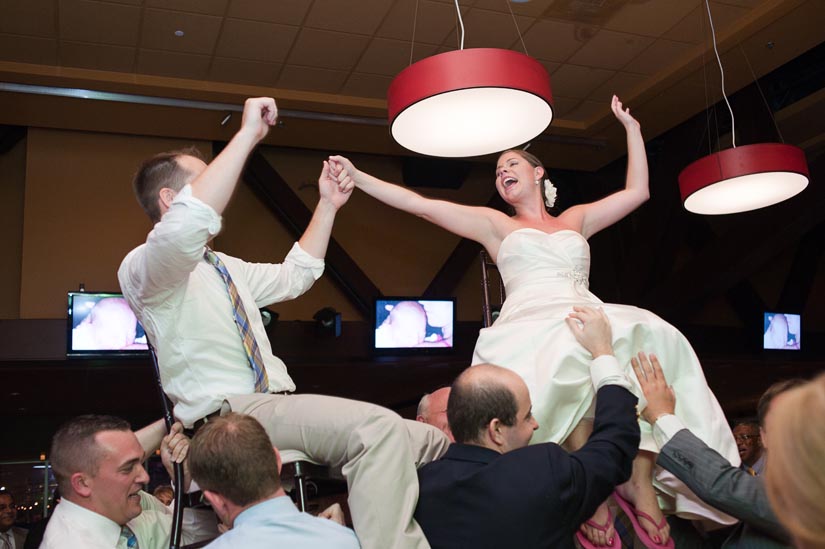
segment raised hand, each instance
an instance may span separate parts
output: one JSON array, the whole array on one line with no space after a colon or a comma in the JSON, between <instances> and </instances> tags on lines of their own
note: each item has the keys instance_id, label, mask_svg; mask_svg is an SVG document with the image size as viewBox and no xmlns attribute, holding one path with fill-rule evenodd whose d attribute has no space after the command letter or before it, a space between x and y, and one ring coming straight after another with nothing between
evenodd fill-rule
<instances>
[{"instance_id":1,"label":"raised hand","mask_svg":"<svg viewBox=\"0 0 825 549\"><path fill-rule=\"evenodd\" d=\"M183 463L184 467L184 479L183 486L185 491L187 491L191 480L188 468L188 463L186 459L189 450L190 440L183 432L183 426L180 422L176 422L171 428L169 433L162 440L160 448L161 460L170 476L174 479L174 472L173 463Z\"/></svg>"},{"instance_id":2,"label":"raised hand","mask_svg":"<svg viewBox=\"0 0 825 549\"><path fill-rule=\"evenodd\" d=\"M613 111L614 115L623 125L627 130L634 129L640 130L640 124L630 113L630 108L623 108L623 104L616 95L613 95L611 103L611 110Z\"/></svg>"},{"instance_id":3,"label":"raised hand","mask_svg":"<svg viewBox=\"0 0 825 549\"><path fill-rule=\"evenodd\" d=\"M243 115L240 132L248 133L254 138L256 143L263 139L269 133L269 128L277 123L278 112L276 104L274 99L265 97L247 99L244 106Z\"/></svg>"},{"instance_id":4,"label":"raised hand","mask_svg":"<svg viewBox=\"0 0 825 549\"><path fill-rule=\"evenodd\" d=\"M347 188L342 188L333 172L334 167L329 161L324 161L321 173L318 180L319 186L319 191L321 199L329 202L336 210L345 204L351 195L352 185Z\"/></svg>"},{"instance_id":5,"label":"raised hand","mask_svg":"<svg viewBox=\"0 0 825 549\"><path fill-rule=\"evenodd\" d=\"M642 391L647 401L647 406L642 412L643 418L652 425L661 415L674 414L676 398L672 386L668 385L657 357L652 354L648 357L641 351L638 356L631 359L631 363Z\"/></svg>"},{"instance_id":6,"label":"raised hand","mask_svg":"<svg viewBox=\"0 0 825 549\"><path fill-rule=\"evenodd\" d=\"M340 188L344 192L349 192L357 186L356 182L360 173L351 161L345 157L338 155L329 156L329 161L331 165L331 170Z\"/></svg>"},{"instance_id":7,"label":"raised hand","mask_svg":"<svg viewBox=\"0 0 825 549\"><path fill-rule=\"evenodd\" d=\"M612 332L608 317L601 308L585 307L576 306L565 320L578 342L595 358L604 354L613 355L612 340Z\"/></svg>"}]
</instances>

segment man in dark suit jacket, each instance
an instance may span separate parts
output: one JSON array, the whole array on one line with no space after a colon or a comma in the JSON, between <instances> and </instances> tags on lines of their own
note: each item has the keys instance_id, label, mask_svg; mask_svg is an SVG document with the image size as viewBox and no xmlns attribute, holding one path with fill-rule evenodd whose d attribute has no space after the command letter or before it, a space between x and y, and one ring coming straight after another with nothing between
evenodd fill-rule
<instances>
[{"instance_id":1,"label":"man in dark suit jacket","mask_svg":"<svg viewBox=\"0 0 825 549\"><path fill-rule=\"evenodd\" d=\"M640 354L639 359L633 359L633 366L648 404L642 413L644 419L653 425L653 436L660 448L657 464L669 471L682 481L703 501L740 520L721 545L724 549L739 548L754 549L791 547L790 538L776 517L769 504L763 477L753 476L733 465L689 431L675 415L675 397L671 391L661 390L668 386L655 355L648 358ZM768 448L769 435L764 430L764 418L770 411L770 403L775 396L796 385L796 380L787 380L773 385L763 394L759 404L759 416L761 436L766 452Z\"/></svg>"},{"instance_id":2,"label":"man in dark suit jacket","mask_svg":"<svg viewBox=\"0 0 825 549\"><path fill-rule=\"evenodd\" d=\"M415 516L433 548L573 548L574 534L618 485L629 479L640 436L635 409L637 398L629 391L630 383L612 354L610 326L602 310L578 307L568 322L579 340L592 355L591 376L598 393L593 434L583 448L571 454L552 442L527 446L538 424L532 416L529 392L523 380L514 372L496 366L480 365L467 369L454 381L448 404L448 420L456 441L442 458L419 470L420 494Z\"/></svg>"},{"instance_id":3,"label":"man in dark suit jacket","mask_svg":"<svg viewBox=\"0 0 825 549\"><path fill-rule=\"evenodd\" d=\"M4 490L0 490L0 549L22 549L27 535L28 530L13 526L17 516L16 506L11 492Z\"/></svg>"}]
</instances>

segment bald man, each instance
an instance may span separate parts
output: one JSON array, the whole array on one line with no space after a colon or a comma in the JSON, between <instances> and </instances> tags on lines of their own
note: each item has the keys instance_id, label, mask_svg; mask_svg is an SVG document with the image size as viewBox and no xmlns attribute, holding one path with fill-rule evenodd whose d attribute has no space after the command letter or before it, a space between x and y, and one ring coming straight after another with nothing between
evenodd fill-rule
<instances>
[{"instance_id":1,"label":"bald man","mask_svg":"<svg viewBox=\"0 0 825 549\"><path fill-rule=\"evenodd\" d=\"M523 380L512 371L492 365L478 365L465 370L453 383L447 407L448 420L456 441L442 458L425 466L419 471L420 495L415 515L433 549L459 547L487 548L514 547L572 548L575 533L617 486L629 479L640 438L635 409L637 399L630 391L630 382L613 356L610 325L603 311L590 308L576 308L568 323L579 341L592 354L591 375L597 394L594 430L587 443L571 455L553 442L527 446L538 423L532 415L529 391Z\"/></svg>"},{"instance_id":2,"label":"bald man","mask_svg":"<svg viewBox=\"0 0 825 549\"><path fill-rule=\"evenodd\" d=\"M443 387L425 395L421 399L418 406L416 420L417 421L429 424L439 429L447 435L451 442L454 442L454 438L450 429L447 416L447 406L451 388L449 387Z\"/></svg>"}]
</instances>

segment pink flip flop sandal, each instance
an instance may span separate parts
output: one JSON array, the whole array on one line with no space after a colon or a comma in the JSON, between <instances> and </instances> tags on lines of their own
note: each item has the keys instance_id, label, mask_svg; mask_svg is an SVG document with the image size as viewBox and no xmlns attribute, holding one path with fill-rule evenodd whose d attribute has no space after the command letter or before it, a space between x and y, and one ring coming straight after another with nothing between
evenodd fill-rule
<instances>
[{"instance_id":1,"label":"pink flip flop sandal","mask_svg":"<svg viewBox=\"0 0 825 549\"><path fill-rule=\"evenodd\" d=\"M662 521L657 524L651 516L644 512L640 511L634 507L627 501L614 491L613 496L616 502L625 513L631 522L636 534L645 546L649 549L674 549L675 545L672 537L664 544L657 543L653 541L639 522L640 518L646 520L655 525L660 530L666 522L666 518L663 517Z\"/></svg>"},{"instance_id":2,"label":"pink flip flop sandal","mask_svg":"<svg viewBox=\"0 0 825 549\"><path fill-rule=\"evenodd\" d=\"M594 545L589 541L584 533L579 530L575 535L580 545L585 549L602 549L606 548L613 549L621 549L621 541L619 538L618 533L614 534L612 541L609 545L603 546L598 546ZM600 524L592 520L588 520L584 523L602 532L606 532L611 524L613 524L614 520L612 513L608 510L608 518L606 523Z\"/></svg>"}]
</instances>

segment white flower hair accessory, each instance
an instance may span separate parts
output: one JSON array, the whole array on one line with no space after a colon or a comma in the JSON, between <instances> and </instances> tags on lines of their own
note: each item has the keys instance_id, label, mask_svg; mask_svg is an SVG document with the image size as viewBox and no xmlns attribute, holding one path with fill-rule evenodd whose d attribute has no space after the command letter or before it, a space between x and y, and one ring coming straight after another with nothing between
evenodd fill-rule
<instances>
[{"instance_id":1,"label":"white flower hair accessory","mask_svg":"<svg viewBox=\"0 0 825 549\"><path fill-rule=\"evenodd\" d=\"M545 204L548 208L552 208L556 202L557 192L556 188L549 179L545 178L544 183L544 200Z\"/></svg>"}]
</instances>

